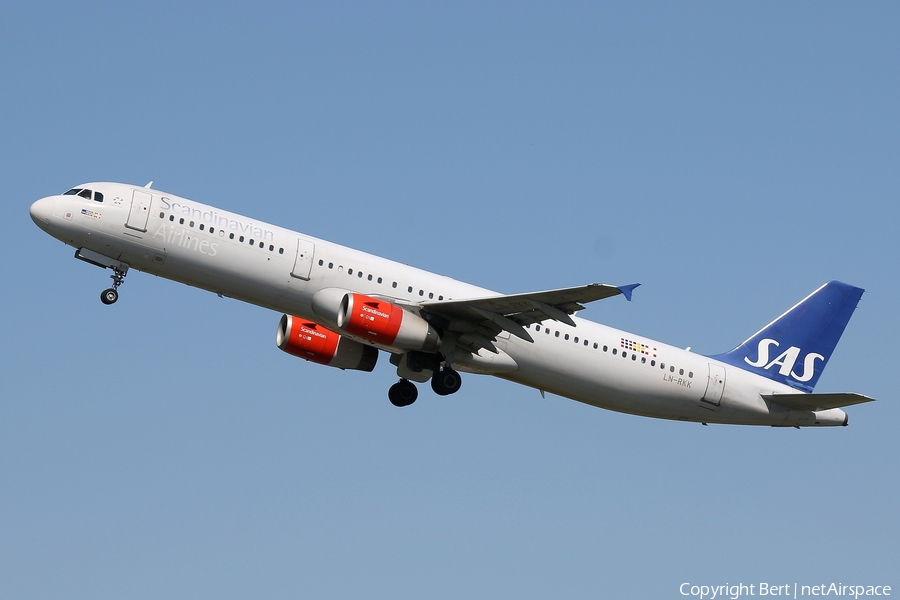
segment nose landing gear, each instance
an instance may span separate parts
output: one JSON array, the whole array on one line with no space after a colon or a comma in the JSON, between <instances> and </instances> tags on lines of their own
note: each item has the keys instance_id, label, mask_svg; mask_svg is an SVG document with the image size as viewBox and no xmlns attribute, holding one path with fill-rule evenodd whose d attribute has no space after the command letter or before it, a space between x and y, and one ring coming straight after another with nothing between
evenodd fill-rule
<instances>
[{"instance_id":1,"label":"nose landing gear","mask_svg":"<svg viewBox=\"0 0 900 600\"><path fill-rule=\"evenodd\" d=\"M100 296L101 302L106 305L114 304L118 299L118 294L117 289L123 282L128 270L128 266L121 264L118 266L112 267L114 271L114 274L110 276L113 281L113 286L103 291Z\"/></svg>"}]
</instances>

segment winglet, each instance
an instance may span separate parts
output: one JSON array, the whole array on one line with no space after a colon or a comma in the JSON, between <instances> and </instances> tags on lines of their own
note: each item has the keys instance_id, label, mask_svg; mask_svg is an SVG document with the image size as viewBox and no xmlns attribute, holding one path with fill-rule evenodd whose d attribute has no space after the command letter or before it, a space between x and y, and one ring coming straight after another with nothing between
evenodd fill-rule
<instances>
[{"instance_id":1,"label":"winglet","mask_svg":"<svg viewBox=\"0 0 900 600\"><path fill-rule=\"evenodd\" d=\"M617 286L617 288L625 297L627 301L631 301L632 295L634 289L641 285L639 282L634 284L627 285L621 286Z\"/></svg>"}]
</instances>

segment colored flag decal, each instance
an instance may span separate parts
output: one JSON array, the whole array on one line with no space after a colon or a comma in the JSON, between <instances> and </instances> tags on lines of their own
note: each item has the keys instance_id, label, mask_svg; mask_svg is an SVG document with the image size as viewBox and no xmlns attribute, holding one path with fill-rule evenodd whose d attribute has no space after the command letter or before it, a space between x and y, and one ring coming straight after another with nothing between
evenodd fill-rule
<instances>
[{"instance_id":1,"label":"colored flag decal","mask_svg":"<svg viewBox=\"0 0 900 600\"><path fill-rule=\"evenodd\" d=\"M620 338L620 342L621 348L655 358L657 357L657 348L653 347L631 340L624 338Z\"/></svg>"}]
</instances>

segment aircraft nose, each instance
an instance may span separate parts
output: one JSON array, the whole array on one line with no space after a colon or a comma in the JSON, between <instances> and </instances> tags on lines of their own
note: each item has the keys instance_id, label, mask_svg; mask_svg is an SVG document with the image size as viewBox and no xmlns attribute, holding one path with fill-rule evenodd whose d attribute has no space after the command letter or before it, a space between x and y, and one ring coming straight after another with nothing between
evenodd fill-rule
<instances>
[{"instance_id":1,"label":"aircraft nose","mask_svg":"<svg viewBox=\"0 0 900 600\"><path fill-rule=\"evenodd\" d=\"M45 197L33 203L30 208L30 216L37 226L46 231L49 225L50 217L52 216L55 206L55 199L52 197Z\"/></svg>"}]
</instances>

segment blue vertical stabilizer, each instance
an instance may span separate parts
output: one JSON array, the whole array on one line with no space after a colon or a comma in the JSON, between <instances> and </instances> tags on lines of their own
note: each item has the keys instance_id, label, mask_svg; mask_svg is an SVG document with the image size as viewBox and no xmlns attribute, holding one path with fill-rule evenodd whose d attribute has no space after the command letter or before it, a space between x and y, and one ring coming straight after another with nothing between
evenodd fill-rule
<instances>
[{"instance_id":1,"label":"blue vertical stabilizer","mask_svg":"<svg viewBox=\"0 0 900 600\"><path fill-rule=\"evenodd\" d=\"M825 284L730 352L710 357L725 363L730 364L788 385L802 391L811 392L815 386L862 295L865 290L837 281L832 281Z\"/></svg>"}]
</instances>

